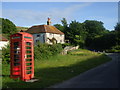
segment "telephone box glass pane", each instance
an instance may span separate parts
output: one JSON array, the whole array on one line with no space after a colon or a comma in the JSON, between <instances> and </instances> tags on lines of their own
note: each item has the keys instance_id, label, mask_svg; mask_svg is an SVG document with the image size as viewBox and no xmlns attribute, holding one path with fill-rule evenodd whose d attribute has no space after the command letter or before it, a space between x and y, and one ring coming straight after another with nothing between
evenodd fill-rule
<instances>
[{"instance_id":1,"label":"telephone box glass pane","mask_svg":"<svg viewBox=\"0 0 120 90\"><path fill-rule=\"evenodd\" d=\"M31 45L31 43L30 42L26 42L26 45Z\"/></svg>"},{"instance_id":2,"label":"telephone box glass pane","mask_svg":"<svg viewBox=\"0 0 120 90\"><path fill-rule=\"evenodd\" d=\"M25 73L30 74L32 73L32 71L28 71Z\"/></svg>"},{"instance_id":3,"label":"telephone box glass pane","mask_svg":"<svg viewBox=\"0 0 120 90\"><path fill-rule=\"evenodd\" d=\"M32 55L27 55L27 58L32 57Z\"/></svg>"},{"instance_id":4,"label":"telephone box glass pane","mask_svg":"<svg viewBox=\"0 0 120 90\"><path fill-rule=\"evenodd\" d=\"M16 66L20 65L20 63L14 63L14 66Z\"/></svg>"},{"instance_id":5,"label":"telephone box glass pane","mask_svg":"<svg viewBox=\"0 0 120 90\"><path fill-rule=\"evenodd\" d=\"M28 70L32 69L32 67L26 67L26 70Z\"/></svg>"},{"instance_id":6,"label":"telephone box glass pane","mask_svg":"<svg viewBox=\"0 0 120 90\"><path fill-rule=\"evenodd\" d=\"M14 51L15 54L19 54L21 52L17 50L18 51Z\"/></svg>"},{"instance_id":7,"label":"telephone box glass pane","mask_svg":"<svg viewBox=\"0 0 120 90\"><path fill-rule=\"evenodd\" d=\"M31 49L31 47L26 47L26 49Z\"/></svg>"},{"instance_id":8,"label":"telephone box glass pane","mask_svg":"<svg viewBox=\"0 0 120 90\"><path fill-rule=\"evenodd\" d=\"M15 62L19 62L21 60L17 59L14 59Z\"/></svg>"},{"instance_id":9,"label":"telephone box glass pane","mask_svg":"<svg viewBox=\"0 0 120 90\"><path fill-rule=\"evenodd\" d=\"M14 58L19 58L19 55L14 55Z\"/></svg>"},{"instance_id":10,"label":"telephone box glass pane","mask_svg":"<svg viewBox=\"0 0 120 90\"><path fill-rule=\"evenodd\" d=\"M13 44L18 46L19 44L19 42L13 42L15 43Z\"/></svg>"},{"instance_id":11,"label":"telephone box glass pane","mask_svg":"<svg viewBox=\"0 0 120 90\"><path fill-rule=\"evenodd\" d=\"M26 61L32 61L32 59L26 59Z\"/></svg>"},{"instance_id":12,"label":"telephone box glass pane","mask_svg":"<svg viewBox=\"0 0 120 90\"><path fill-rule=\"evenodd\" d=\"M26 53L31 53L31 51L26 51Z\"/></svg>"},{"instance_id":13,"label":"telephone box glass pane","mask_svg":"<svg viewBox=\"0 0 120 90\"><path fill-rule=\"evenodd\" d=\"M32 63L26 63L27 66L32 65Z\"/></svg>"}]
</instances>

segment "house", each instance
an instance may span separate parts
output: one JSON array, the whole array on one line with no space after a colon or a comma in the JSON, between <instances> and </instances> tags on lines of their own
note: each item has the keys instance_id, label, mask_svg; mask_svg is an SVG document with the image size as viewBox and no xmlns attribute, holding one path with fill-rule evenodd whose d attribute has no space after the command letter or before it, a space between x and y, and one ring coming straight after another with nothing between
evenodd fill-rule
<instances>
[{"instance_id":1,"label":"house","mask_svg":"<svg viewBox=\"0 0 120 90\"><path fill-rule=\"evenodd\" d=\"M10 41L1 35L3 34L0 34L0 49L1 51L3 46L4 48L9 42Z\"/></svg>"},{"instance_id":2,"label":"house","mask_svg":"<svg viewBox=\"0 0 120 90\"><path fill-rule=\"evenodd\" d=\"M28 33L32 34L34 39L34 44L37 44L35 43L40 41L42 43L46 43L50 44L59 43L63 44L64 42L64 37L65 37L64 33L59 30L55 27L49 24L51 24L50 18L48 18L47 25L41 25L33 26L26 31Z\"/></svg>"}]
</instances>

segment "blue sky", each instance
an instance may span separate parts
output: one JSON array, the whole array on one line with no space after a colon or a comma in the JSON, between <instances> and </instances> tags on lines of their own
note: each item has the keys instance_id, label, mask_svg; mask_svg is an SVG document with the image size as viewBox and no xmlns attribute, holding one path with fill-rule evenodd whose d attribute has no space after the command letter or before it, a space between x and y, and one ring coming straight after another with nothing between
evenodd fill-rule
<instances>
[{"instance_id":1,"label":"blue sky","mask_svg":"<svg viewBox=\"0 0 120 90\"><path fill-rule=\"evenodd\" d=\"M95 20L102 21L104 24L105 28L109 30L113 30L114 28L114 27L118 21L118 2L2 2L2 16L3 18L7 18L13 22L16 26L21 26L30 27L34 25L37 25L46 24L47 18L50 17L52 22L52 25L57 24L61 24L61 20L63 17L67 19L68 23L68 24L73 20L75 20L81 22L81 23L85 21L86 20Z\"/></svg>"}]
</instances>

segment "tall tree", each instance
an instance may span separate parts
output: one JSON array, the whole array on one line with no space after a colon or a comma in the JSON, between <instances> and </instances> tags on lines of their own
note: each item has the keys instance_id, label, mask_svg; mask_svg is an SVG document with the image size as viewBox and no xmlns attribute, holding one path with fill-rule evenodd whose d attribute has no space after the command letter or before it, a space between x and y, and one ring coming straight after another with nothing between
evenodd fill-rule
<instances>
[{"instance_id":1,"label":"tall tree","mask_svg":"<svg viewBox=\"0 0 120 90\"><path fill-rule=\"evenodd\" d=\"M69 37L70 42L75 45L81 45L79 46L83 47L85 42L86 36L86 32L83 24L78 22L75 20L73 22L72 20L69 26L69 32L67 32Z\"/></svg>"},{"instance_id":2,"label":"tall tree","mask_svg":"<svg viewBox=\"0 0 120 90\"><path fill-rule=\"evenodd\" d=\"M64 32L64 27L60 24L55 24L54 26L61 31Z\"/></svg>"},{"instance_id":3,"label":"tall tree","mask_svg":"<svg viewBox=\"0 0 120 90\"><path fill-rule=\"evenodd\" d=\"M69 26L68 26L66 18L64 18L61 20L63 27L63 31L65 35L65 39L69 39L69 35L68 37L69 33L68 35L69 30Z\"/></svg>"},{"instance_id":4,"label":"tall tree","mask_svg":"<svg viewBox=\"0 0 120 90\"><path fill-rule=\"evenodd\" d=\"M117 23L116 27L115 25L115 31L117 38L116 36L117 42L116 42L119 46L120 44L120 23Z\"/></svg>"},{"instance_id":5,"label":"tall tree","mask_svg":"<svg viewBox=\"0 0 120 90\"><path fill-rule=\"evenodd\" d=\"M103 22L94 20L87 20L84 22L87 33L88 31L89 36L95 37L94 36L103 34L105 30L104 25L103 27Z\"/></svg>"},{"instance_id":6,"label":"tall tree","mask_svg":"<svg viewBox=\"0 0 120 90\"><path fill-rule=\"evenodd\" d=\"M96 38L102 36L105 32L106 30L103 25L103 22L94 20L86 20L84 23L84 25L86 29L87 33L86 44L87 47L91 47L93 45L95 37Z\"/></svg>"},{"instance_id":7,"label":"tall tree","mask_svg":"<svg viewBox=\"0 0 120 90\"><path fill-rule=\"evenodd\" d=\"M63 18L61 21L64 27L67 27L68 26L66 18Z\"/></svg>"},{"instance_id":8,"label":"tall tree","mask_svg":"<svg viewBox=\"0 0 120 90\"><path fill-rule=\"evenodd\" d=\"M115 30L120 32L120 23L117 23L116 27L115 25Z\"/></svg>"}]
</instances>

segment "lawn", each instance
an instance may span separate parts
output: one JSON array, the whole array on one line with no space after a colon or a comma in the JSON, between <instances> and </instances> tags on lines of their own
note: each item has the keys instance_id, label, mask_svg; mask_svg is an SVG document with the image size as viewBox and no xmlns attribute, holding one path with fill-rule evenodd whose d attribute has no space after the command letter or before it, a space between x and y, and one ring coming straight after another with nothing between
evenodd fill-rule
<instances>
[{"instance_id":1,"label":"lawn","mask_svg":"<svg viewBox=\"0 0 120 90\"><path fill-rule=\"evenodd\" d=\"M3 76L2 80L3 88L45 88L58 83L62 82L80 74L90 69L106 62L110 61L111 59L105 55L101 53L91 52L91 51L79 49L80 50L77 50L73 51L66 55L59 55L48 58L50 59L44 60L35 60L35 78L37 78L40 80L38 81L33 83L20 81L19 79L15 80L9 78L10 68L9 69L9 64L3 64L3 70L2 74Z\"/></svg>"}]
</instances>

